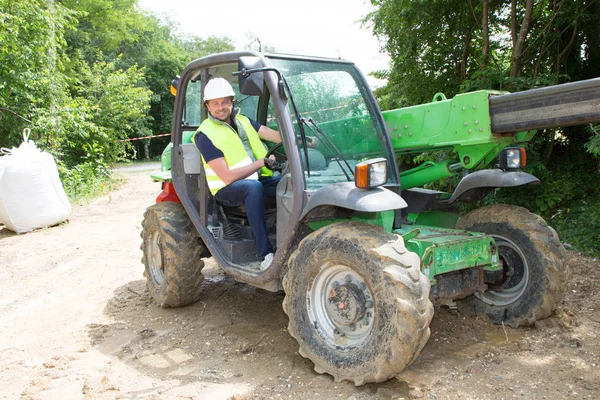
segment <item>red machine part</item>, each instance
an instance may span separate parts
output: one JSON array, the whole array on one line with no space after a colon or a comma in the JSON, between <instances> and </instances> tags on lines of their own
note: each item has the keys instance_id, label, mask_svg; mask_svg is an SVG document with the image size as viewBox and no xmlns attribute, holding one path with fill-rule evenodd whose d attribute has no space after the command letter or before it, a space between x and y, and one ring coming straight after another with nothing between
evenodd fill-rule
<instances>
[{"instance_id":1,"label":"red machine part","mask_svg":"<svg viewBox=\"0 0 600 400\"><path fill-rule=\"evenodd\" d=\"M156 203L167 202L176 202L181 203L181 202L176 192L172 182L163 182L162 187L162 191L156 199Z\"/></svg>"}]
</instances>

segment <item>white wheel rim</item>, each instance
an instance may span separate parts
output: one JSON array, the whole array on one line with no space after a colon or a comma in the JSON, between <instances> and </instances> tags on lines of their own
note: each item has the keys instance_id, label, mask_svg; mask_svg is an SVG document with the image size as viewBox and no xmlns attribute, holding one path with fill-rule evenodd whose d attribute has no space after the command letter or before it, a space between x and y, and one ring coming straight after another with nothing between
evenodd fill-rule
<instances>
[{"instance_id":1,"label":"white wheel rim","mask_svg":"<svg viewBox=\"0 0 600 400\"><path fill-rule=\"evenodd\" d=\"M157 285L161 285L164 281L165 277L163 265L163 261L160 237L158 230L151 235L146 248L147 260L149 264L151 276L153 280Z\"/></svg>"},{"instance_id":2,"label":"white wheel rim","mask_svg":"<svg viewBox=\"0 0 600 400\"><path fill-rule=\"evenodd\" d=\"M491 290L484 293L483 296L476 294L480 299L487 304L494 306L507 306L517 301L524 294L529 282L529 269L527 261L523 253L520 249L513 241L506 237L493 234L488 235L493 237L498 248L498 253L503 261L512 263L512 267L515 268L516 276L510 280L506 288L498 291Z\"/></svg>"},{"instance_id":3,"label":"white wheel rim","mask_svg":"<svg viewBox=\"0 0 600 400\"><path fill-rule=\"evenodd\" d=\"M343 265L333 265L326 263L321 267L307 291L306 300L308 313L312 326L331 348L349 350L361 346L368 338L373 328L374 304L373 297L368 285L356 271Z\"/></svg>"}]
</instances>

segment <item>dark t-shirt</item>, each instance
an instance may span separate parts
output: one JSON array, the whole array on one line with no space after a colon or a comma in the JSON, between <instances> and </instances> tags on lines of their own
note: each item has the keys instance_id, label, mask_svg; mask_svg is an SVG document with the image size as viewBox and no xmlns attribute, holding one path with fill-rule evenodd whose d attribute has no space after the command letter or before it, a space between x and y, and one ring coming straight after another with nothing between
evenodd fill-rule
<instances>
[{"instance_id":1,"label":"dark t-shirt","mask_svg":"<svg viewBox=\"0 0 600 400\"><path fill-rule=\"evenodd\" d=\"M200 132L196 137L196 145L200 151L204 159L207 163L215 159L224 157L223 152L216 147L212 142L204 133ZM249 120L255 130L258 131L262 125L254 120L249 118ZM237 125L234 120L230 121L230 125L238 132Z\"/></svg>"}]
</instances>

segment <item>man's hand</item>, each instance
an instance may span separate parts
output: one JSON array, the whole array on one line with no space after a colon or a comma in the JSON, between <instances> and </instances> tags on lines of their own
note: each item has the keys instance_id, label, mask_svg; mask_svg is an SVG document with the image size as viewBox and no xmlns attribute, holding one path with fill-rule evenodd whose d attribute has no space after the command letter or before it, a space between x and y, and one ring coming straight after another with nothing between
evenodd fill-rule
<instances>
[{"instance_id":1,"label":"man's hand","mask_svg":"<svg viewBox=\"0 0 600 400\"><path fill-rule=\"evenodd\" d=\"M283 169L283 164L277 162L274 155L272 155L268 158L263 159L265 167L270 170L275 171L282 171Z\"/></svg>"},{"instance_id":2,"label":"man's hand","mask_svg":"<svg viewBox=\"0 0 600 400\"><path fill-rule=\"evenodd\" d=\"M307 137L308 142L308 146L311 148L316 149L317 145L318 147L320 143L320 140L315 136L311 137Z\"/></svg>"},{"instance_id":3,"label":"man's hand","mask_svg":"<svg viewBox=\"0 0 600 400\"><path fill-rule=\"evenodd\" d=\"M305 136L307 146L310 148L316 149L316 147L320 145L321 141L315 136ZM298 135L297 134L297 139L300 143L302 141L301 137Z\"/></svg>"}]
</instances>

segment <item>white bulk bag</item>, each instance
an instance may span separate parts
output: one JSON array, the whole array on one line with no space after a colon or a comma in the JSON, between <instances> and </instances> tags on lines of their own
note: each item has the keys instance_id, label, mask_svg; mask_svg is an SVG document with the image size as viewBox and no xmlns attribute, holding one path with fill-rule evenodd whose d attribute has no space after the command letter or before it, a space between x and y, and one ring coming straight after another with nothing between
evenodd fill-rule
<instances>
[{"instance_id":1,"label":"white bulk bag","mask_svg":"<svg viewBox=\"0 0 600 400\"><path fill-rule=\"evenodd\" d=\"M29 129L24 129L24 141L17 149L3 150L4 155L0 159L0 221L9 229L17 233L23 233L39 228L55 225L67 219L71 213L71 206L60 180L54 158L48 153L40 151L33 142L28 140L29 134Z\"/></svg>"}]
</instances>

